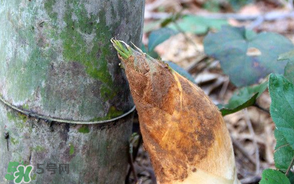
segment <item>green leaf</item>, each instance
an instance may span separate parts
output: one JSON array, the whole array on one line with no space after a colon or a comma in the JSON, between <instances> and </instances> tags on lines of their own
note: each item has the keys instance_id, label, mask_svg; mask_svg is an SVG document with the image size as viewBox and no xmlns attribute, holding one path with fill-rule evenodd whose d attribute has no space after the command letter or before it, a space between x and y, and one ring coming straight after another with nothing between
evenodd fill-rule
<instances>
[{"instance_id":1,"label":"green leaf","mask_svg":"<svg viewBox=\"0 0 294 184\"><path fill-rule=\"evenodd\" d=\"M276 128L284 137L289 144L294 150L294 85L287 80L284 76L272 74L270 75L269 84L269 90L272 102L270 108L270 113L273 120L276 126Z\"/></svg>"},{"instance_id":2,"label":"green leaf","mask_svg":"<svg viewBox=\"0 0 294 184\"><path fill-rule=\"evenodd\" d=\"M257 83L261 79L271 73L276 73L283 74L285 65L286 65L286 61L277 61L278 56L282 53L284 53L294 49L294 46L291 41L281 35L274 33L268 33L264 32L259 34L254 34L245 30L245 28L240 28L227 26L223 26L221 31L217 33L210 33L204 40L205 53L219 60L222 68L225 74L229 75L231 81L238 87L251 85Z\"/></svg>"},{"instance_id":3,"label":"green leaf","mask_svg":"<svg viewBox=\"0 0 294 184\"><path fill-rule=\"evenodd\" d=\"M245 29L245 36L246 40L252 40L257 34L257 33L251 30Z\"/></svg>"},{"instance_id":4,"label":"green leaf","mask_svg":"<svg viewBox=\"0 0 294 184\"><path fill-rule=\"evenodd\" d=\"M294 84L294 60L292 61L293 60L289 61L285 67L284 74L285 77L293 84Z\"/></svg>"},{"instance_id":5,"label":"green leaf","mask_svg":"<svg viewBox=\"0 0 294 184\"><path fill-rule=\"evenodd\" d=\"M174 70L181 75L189 80L193 83L195 83L194 80L194 78L190 75L192 74L190 74L184 69L178 65L172 62L168 61L163 61L166 63Z\"/></svg>"},{"instance_id":6,"label":"green leaf","mask_svg":"<svg viewBox=\"0 0 294 184\"><path fill-rule=\"evenodd\" d=\"M205 1L204 5L203 3L203 8L211 12L219 12L220 10L220 2L217 0L212 0L208 1Z\"/></svg>"},{"instance_id":7,"label":"green leaf","mask_svg":"<svg viewBox=\"0 0 294 184\"><path fill-rule=\"evenodd\" d=\"M223 25L227 25L228 24L226 20L222 19L214 19L202 17L200 16L189 15L185 16L176 22L176 25L174 24L169 25L168 27L173 28L171 29L177 30L180 28L181 31L192 33L200 35L202 34L206 34L210 29L217 30L221 29L222 24Z\"/></svg>"},{"instance_id":8,"label":"green leaf","mask_svg":"<svg viewBox=\"0 0 294 184\"><path fill-rule=\"evenodd\" d=\"M288 179L289 179L291 184L294 184L294 173L293 173L290 171L288 175Z\"/></svg>"},{"instance_id":9,"label":"green leaf","mask_svg":"<svg viewBox=\"0 0 294 184\"><path fill-rule=\"evenodd\" d=\"M236 108L228 108L225 106L219 106L221 109L220 110L222 114L222 116L226 116L226 115L234 113L239 111L250 106L254 105L255 102L257 98L258 94L257 92L256 94L255 94L249 99L240 105L235 107Z\"/></svg>"},{"instance_id":10,"label":"green leaf","mask_svg":"<svg viewBox=\"0 0 294 184\"><path fill-rule=\"evenodd\" d=\"M245 87L240 90L236 91L233 95L229 101L227 105L224 105L220 107L220 110L223 116L234 113L250 106L254 105L256 100L267 88L268 82L265 82L259 85L249 87Z\"/></svg>"},{"instance_id":11,"label":"green leaf","mask_svg":"<svg viewBox=\"0 0 294 184\"><path fill-rule=\"evenodd\" d=\"M170 24L176 21L180 18L182 17L181 12L174 14L169 17L165 19L161 22L161 27L165 27Z\"/></svg>"},{"instance_id":12,"label":"green leaf","mask_svg":"<svg viewBox=\"0 0 294 184\"><path fill-rule=\"evenodd\" d=\"M154 50L155 47L168 39L172 36L178 33L178 32L169 28L160 28L160 29L153 31L150 33L148 45L148 50L149 52L153 50Z\"/></svg>"},{"instance_id":13,"label":"green leaf","mask_svg":"<svg viewBox=\"0 0 294 184\"><path fill-rule=\"evenodd\" d=\"M229 0L229 3L235 11L239 10L240 8L247 4L253 3L255 1L251 0Z\"/></svg>"},{"instance_id":14,"label":"green leaf","mask_svg":"<svg viewBox=\"0 0 294 184\"><path fill-rule=\"evenodd\" d=\"M290 61L290 60L294 61L294 50L291 50L291 51L284 53L280 54L278 58L279 61L281 61L285 60Z\"/></svg>"},{"instance_id":15,"label":"green leaf","mask_svg":"<svg viewBox=\"0 0 294 184\"><path fill-rule=\"evenodd\" d=\"M259 184L290 184L290 182L288 178L284 174L279 171L271 169L267 169L263 171L262 175L262 179Z\"/></svg>"},{"instance_id":16,"label":"green leaf","mask_svg":"<svg viewBox=\"0 0 294 184\"><path fill-rule=\"evenodd\" d=\"M294 156L294 151L286 140L282 133L276 129L275 132L275 136L277 143L275 149L274 157L275 163L276 168L284 172L286 172Z\"/></svg>"},{"instance_id":17,"label":"green leaf","mask_svg":"<svg viewBox=\"0 0 294 184\"><path fill-rule=\"evenodd\" d=\"M278 59L280 61L288 61L287 65L285 67L284 71L284 75L288 80L294 84L294 50L291 51L286 53L281 54Z\"/></svg>"},{"instance_id":18,"label":"green leaf","mask_svg":"<svg viewBox=\"0 0 294 184\"><path fill-rule=\"evenodd\" d=\"M143 33L144 31L144 33L148 33L155 30L160 28L161 26L161 24L162 20L156 20L158 21L147 22L149 23L144 23Z\"/></svg>"}]
</instances>

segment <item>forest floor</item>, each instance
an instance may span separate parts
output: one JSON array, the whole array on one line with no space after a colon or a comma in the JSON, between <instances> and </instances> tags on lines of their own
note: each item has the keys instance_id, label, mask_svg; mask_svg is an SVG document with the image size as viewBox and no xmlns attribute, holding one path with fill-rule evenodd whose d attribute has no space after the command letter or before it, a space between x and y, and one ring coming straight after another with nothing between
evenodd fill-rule
<instances>
[{"instance_id":1,"label":"forest floor","mask_svg":"<svg viewBox=\"0 0 294 184\"><path fill-rule=\"evenodd\" d=\"M245 26L258 32L265 31L278 33L284 35L294 42L294 29L293 6L285 0L276 1L272 0L256 1L252 4L245 4L234 9L231 4L221 1L211 1L220 3L211 7L208 6L205 0L147 0L145 8L145 26L144 30L143 43L147 44L150 31L159 28L159 22L176 13L209 16L226 17L229 24L235 26ZM232 138L239 180L244 184L254 184L260 181L262 171L266 168L274 168L274 149L275 145L274 130L275 126L269 114L270 99L268 91L265 91L258 100L259 107L251 107L233 114L225 116L224 118ZM236 87L229 80L228 76L222 73L219 63L220 62L206 56L204 52L203 41L205 34L199 35L184 32L172 37L163 43L156 47L156 51L162 59L174 62L188 71L193 77L197 85L199 86L208 94L215 104L226 104L236 89ZM134 166L138 181L136 183L145 184L156 184L155 176L148 155L141 144L137 157L134 161ZM130 183L135 183L133 173L131 173L129 179ZM134 124L136 130L138 125ZM239 20L241 15L242 21Z\"/></svg>"}]
</instances>

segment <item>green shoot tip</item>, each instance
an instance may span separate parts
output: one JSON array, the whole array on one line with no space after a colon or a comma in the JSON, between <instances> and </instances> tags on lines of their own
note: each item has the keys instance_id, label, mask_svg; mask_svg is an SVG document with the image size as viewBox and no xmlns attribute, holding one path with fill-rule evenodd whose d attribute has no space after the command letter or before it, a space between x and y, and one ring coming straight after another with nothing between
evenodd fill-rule
<instances>
[{"instance_id":1,"label":"green shoot tip","mask_svg":"<svg viewBox=\"0 0 294 184\"><path fill-rule=\"evenodd\" d=\"M133 53L131 47L129 46L124 42L120 40L117 40L113 38L110 40L114 47L122 58L124 59L128 59L132 54Z\"/></svg>"}]
</instances>

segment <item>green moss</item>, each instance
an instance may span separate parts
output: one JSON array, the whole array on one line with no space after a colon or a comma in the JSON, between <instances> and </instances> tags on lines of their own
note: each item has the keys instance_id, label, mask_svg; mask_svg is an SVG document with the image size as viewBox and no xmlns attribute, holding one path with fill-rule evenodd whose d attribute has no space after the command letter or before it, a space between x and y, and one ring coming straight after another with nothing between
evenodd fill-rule
<instances>
[{"instance_id":1,"label":"green moss","mask_svg":"<svg viewBox=\"0 0 294 184\"><path fill-rule=\"evenodd\" d=\"M121 111L117 110L114 106L111 106L108 112L107 117L112 118L117 117L123 114L123 111Z\"/></svg>"},{"instance_id":2,"label":"green moss","mask_svg":"<svg viewBox=\"0 0 294 184\"><path fill-rule=\"evenodd\" d=\"M26 127L25 124L26 120L25 122L23 119L20 121L16 121L15 123L15 127L20 128L18 129L22 130Z\"/></svg>"},{"instance_id":3,"label":"green moss","mask_svg":"<svg viewBox=\"0 0 294 184\"><path fill-rule=\"evenodd\" d=\"M102 10L100 11L98 16L90 14L89 17L83 3L79 3L81 2L76 0L71 2L72 6L71 7L68 1L66 5L67 10L65 11L64 20L67 25L63 30L60 36L63 43L63 56L65 60L70 62L73 61L78 62L84 65L86 71L89 76L102 82L102 90L101 97L106 101L113 98L115 95L117 90L113 82L107 66L109 59L113 59L114 53L110 46L109 41L112 36L111 33L111 28L106 25L106 18L105 16L106 12ZM92 36L92 40L87 43L87 39ZM73 13L76 17L76 19L72 19Z\"/></svg>"},{"instance_id":4,"label":"green moss","mask_svg":"<svg viewBox=\"0 0 294 184\"><path fill-rule=\"evenodd\" d=\"M15 122L15 126L18 128L23 129L25 127L25 123L27 122L28 117L26 115L19 113L7 112L7 117L9 121Z\"/></svg>"},{"instance_id":5,"label":"green moss","mask_svg":"<svg viewBox=\"0 0 294 184\"><path fill-rule=\"evenodd\" d=\"M84 133L89 133L89 127L86 125L84 125L78 129L78 132L82 133L86 134Z\"/></svg>"},{"instance_id":6,"label":"green moss","mask_svg":"<svg viewBox=\"0 0 294 184\"><path fill-rule=\"evenodd\" d=\"M45 1L44 7L46 11L52 19L56 21L57 19L57 13L55 12L54 11L53 7L56 2L56 0L51 0L49 1Z\"/></svg>"},{"instance_id":7,"label":"green moss","mask_svg":"<svg viewBox=\"0 0 294 184\"><path fill-rule=\"evenodd\" d=\"M70 146L69 154L72 155L74 154L74 147L71 143Z\"/></svg>"},{"instance_id":8,"label":"green moss","mask_svg":"<svg viewBox=\"0 0 294 184\"><path fill-rule=\"evenodd\" d=\"M22 121L23 123L27 122L28 118L26 115L19 113L18 112L18 116Z\"/></svg>"},{"instance_id":9,"label":"green moss","mask_svg":"<svg viewBox=\"0 0 294 184\"><path fill-rule=\"evenodd\" d=\"M104 117L100 118L96 118L89 120L92 121L99 121L111 119L119 116L123 114L123 111L118 110L113 106L111 106L108 111L107 115Z\"/></svg>"},{"instance_id":10,"label":"green moss","mask_svg":"<svg viewBox=\"0 0 294 184\"><path fill-rule=\"evenodd\" d=\"M100 88L100 94L103 99L111 99L115 97L116 95L116 93L108 86L104 84L102 84Z\"/></svg>"},{"instance_id":11,"label":"green moss","mask_svg":"<svg viewBox=\"0 0 294 184\"><path fill-rule=\"evenodd\" d=\"M9 121L14 121L16 119L12 112L7 112L7 117Z\"/></svg>"},{"instance_id":12,"label":"green moss","mask_svg":"<svg viewBox=\"0 0 294 184\"><path fill-rule=\"evenodd\" d=\"M25 115L20 113L8 112L7 113L7 118L10 122L14 122L15 127L17 127L17 128L22 130L23 129L25 128L25 124L27 121L28 117Z\"/></svg>"},{"instance_id":13,"label":"green moss","mask_svg":"<svg viewBox=\"0 0 294 184\"><path fill-rule=\"evenodd\" d=\"M8 25L2 28L0 32L0 37L5 35L1 41L0 45L4 46L1 50L0 54L1 62L2 62L9 58L7 67L1 67L0 72L1 77L6 77L6 83L5 87L8 93L14 101L22 100L26 99L27 95L31 95L32 90L35 86L40 84L34 82L27 78L29 69L33 69L30 67L36 67L30 64L35 61L30 61L30 53L35 52L35 40L32 28L33 23L37 13L37 10L30 5L26 7L19 5L20 1L13 1L5 6L2 12L3 16L1 20L2 24ZM22 11L31 16L24 18L24 14L18 13ZM17 50L15 47L11 47L11 43L13 45L17 44ZM6 66L5 64L2 66Z\"/></svg>"},{"instance_id":14,"label":"green moss","mask_svg":"<svg viewBox=\"0 0 294 184\"><path fill-rule=\"evenodd\" d=\"M107 10L102 8L97 14L87 12L85 5L90 2L75 0L67 1L56 9L58 1L53 0L36 3L27 3L23 6L20 6L21 1L12 2L14 5L7 4L8 7L3 10L4 17L0 18L7 26L0 32L0 36L6 35L1 44L5 48L0 51L1 60L9 58L8 66L0 68L0 76L7 78L6 88L10 98L17 102L22 102L35 99L38 94L43 101L36 101L37 105L42 106L44 111L53 114L59 111L68 99L63 96L59 97L57 93L52 94L49 88L52 87L52 74L59 69L61 62L65 66L72 66L67 63L63 63L63 60L67 62L77 62L83 65L89 78L93 78L97 86L93 87L96 91L98 85L100 85L100 97L97 91L93 92L94 96L93 103L89 105L89 99L93 96L84 97L84 104L80 111L81 115L95 117L97 108L103 109L103 105L110 100L114 100L120 90L118 81L114 81L120 71L117 67L112 69L116 76L112 76L108 68L109 63L113 64L116 59L116 55L110 41L117 31L121 33L120 20L127 18L126 11L115 11L112 1ZM107 117L100 117L104 119L115 116L115 112L109 112ZM91 87L85 86L85 90L81 91L90 93ZM126 7L122 1L118 7ZM29 109L29 107L26 103L22 108ZM115 12L107 18L109 11ZM6 49L11 47L13 50L10 52ZM71 88L70 84L65 86ZM53 97L49 99L49 94ZM72 107L75 111L77 107ZM26 17L22 15L31 15ZM5 45L11 46L6 48Z\"/></svg>"},{"instance_id":15,"label":"green moss","mask_svg":"<svg viewBox=\"0 0 294 184\"><path fill-rule=\"evenodd\" d=\"M32 29L32 25L36 24L35 20L39 20L37 10L34 6L29 4L25 9L18 10L30 15L30 18L23 18L20 13L12 16L13 10L11 12L7 12L9 15L9 22L10 26L7 26L5 32L7 33L5 39L3 39L3 42L8 41L21 40L17 42L19 44L15 53L9 63L9 67L0 75L6 76L7 80L8 80L6 84L7 92L15 101L21 101L26 100L37 87L41 86L42 81L46 78L46 72L50 61L45 55L50 55L51 51L49 50L43 50L38 44L38 38L35 33L36 29ZM5 54L3 58L8 58ZM14 89L17 85L17 90ZM20 21L23 24L19 24Z\"/></svg>"},{"instance_id":16,"label":"green moss","mask_svg":"<svg viewBox=\"0 0 294 184\"><path fill-rule=\"evenodd\" d=\"M25 110L29 110L29 108L28 104L25 104L21 107Z\"/></svg>"},{"instance_id":17,"label":"green moss","mask_svg":"<svg viewBox=\"0 0 294 184\"><path fill-rule=\"evenodd\" d=\"M19 141L12 137L10 137L11 142L13 145L18 144L19 144Z\"/></svg>"},{"instance_id":18,"label":"green moss","mask_svg":"<svg viewBox=\"0 0 294 184\"><path fill-rule=\"evenodd\" d=\"M31 149L34 151L39 152L43 152L45 149L46 148L39 146L37 146Z\"/></svg>"},{"instance_id":19,"label":"green moss","mask_svg":"<svg viewBox=\"0 0 294 184\"><path fill-rule=\"evenodd\" d=\"M37 176L37 174L33 174L33 177L32 175L31 180L35 180Z\"/></svg>"},{"instance_id":20,"label":"green moss","mask_svg":"<svg viewBox=\"0 0 294 184\"><path fill-rule=\"evenodd\" d=\"M82 64L89 77L99 81L95 84L99 86L99 92L95 92L95 96L99 100L93 101L96 103L95 106L88 104L89 100L85 98L84 103L79 105L79 112L84 113L85 109L88 109L87 112L95 117L97 109L104 109L103 105L116 97L120 89L109 72L108 67L108 61L112 62L117 59L116 55L113 48L110 43L110 39L113 37L114 29L117 29L120 23L119 21L115 22L114 20L120 20L115 16L121 16L114 13L110 19L114 22L107 22L106 17L106 11L111 11L115 12L113 5L107 10L102 9L93 13L89 13L85 7L88 2L82 2L78 0L66 1L58 10L54 10L58 1L55 0L51 1L46 1L44 5L45 10L50 19L48 21L44 21L42 30L46 39L51 41L45 43L46 50L50 50L52 48L56 53L58 58L62 59L66 62L73 62ZM56 95L50 99L48 88L49 85L46 85L45 89L41 89L41 93L43 101L44 108L51 111L57 111L59 107L55 104L61 104L60 101L63 101L63 97ZM55 59L52 54L48 51L48 55L43 53L46 57L51 58L54 64ZM102 119L107 119L107 117L99 117ZM61 45L63 49L59 49ZM96 93L100 94L100 98ZM48 75L49 68L46 74ZM114 73L118 73L116 70Z\"/></svg>"}]
</instances>

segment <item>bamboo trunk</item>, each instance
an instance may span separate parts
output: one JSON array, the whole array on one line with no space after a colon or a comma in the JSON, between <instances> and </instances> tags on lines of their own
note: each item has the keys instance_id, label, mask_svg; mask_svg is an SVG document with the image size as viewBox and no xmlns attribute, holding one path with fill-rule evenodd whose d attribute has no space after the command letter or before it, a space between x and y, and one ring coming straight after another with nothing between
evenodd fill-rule
<instances>
[{"instance_id":1,"label":"bamboo trunk","mask_svg":"<svg viewBox=\"0 0 294 184\"><path fill-rule=\"evenodd\" d=\"M133 105L126 79L118 65L119 61L109 41L113 36L136 44L140 44L143 20L144 0L133 1L101 0L90 1L68 0L26 0L1 0L0 5L0 99L0 183L12 183L4 178L6 174L14 174L8 171L9 162L16 162L33 165L34 169L31 174L33 181L30 183L54 183L58 184L95 183L123 183L127 164L127 151L128 139L131 133L132 119L132 113L121 118L102 124L101 122L121 116L131 110ZM69 165L69 173L59 173L61 167Z\"/></svg>"}]
</instances>

